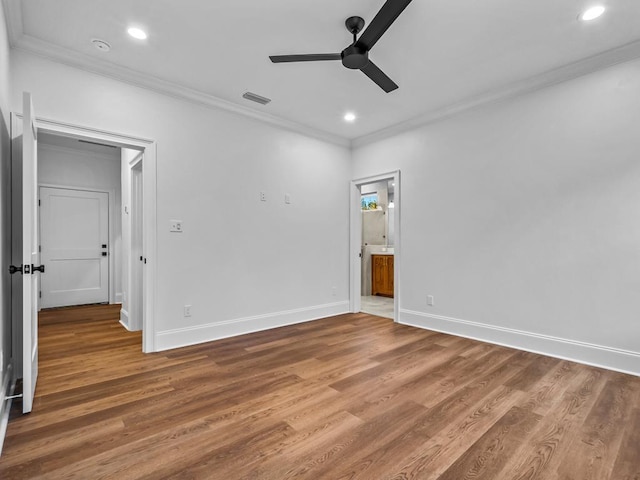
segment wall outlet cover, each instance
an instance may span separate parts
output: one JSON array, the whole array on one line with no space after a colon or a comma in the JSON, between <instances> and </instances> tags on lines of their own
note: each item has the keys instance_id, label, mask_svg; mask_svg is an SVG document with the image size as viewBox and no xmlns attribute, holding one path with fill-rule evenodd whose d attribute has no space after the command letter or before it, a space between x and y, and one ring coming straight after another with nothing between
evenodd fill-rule
<instances>
[{"instance_id":1,"label":"wall outlet cover","mask_svg":"<svg viewBox=\"0 0 640 480\"><path fill-rule=\"evenodd\" d=\"M170 232L172 232L181 233L183 230L182 220L170 220Z\"/></svg>"}]
</instances>

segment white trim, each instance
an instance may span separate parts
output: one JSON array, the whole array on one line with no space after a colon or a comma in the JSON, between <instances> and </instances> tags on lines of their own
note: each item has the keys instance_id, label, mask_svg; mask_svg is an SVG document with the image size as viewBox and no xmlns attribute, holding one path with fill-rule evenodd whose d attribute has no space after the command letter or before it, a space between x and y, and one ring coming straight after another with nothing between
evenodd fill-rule
<instances>
[{"instance_id":1,"label":"white trim","mask_svg":"<svg viewBox=\"0 0 640 480\"><path fill-rule=\"evenodd\" d=\"M140 162L142 162L143 158L143 152L139 152L136 156L129 160L128 165L129 165L129 169L133 169L137 167Z\"/></svg>"},{"instance_id":2,"label":"white trim","mask_svg":"<svg viewBox=\"0 0 640 480\"><path fill-rule=\"evenodd\" d=\"M356 148L418 128L434 122L438 122L464 112L489 105L513 99L555 85L619 64L635 60L640 57L640 40L638 40L545 72L505 86L501 86L436 110L430 110L418 116L372 133L355 138L352 142L352 148Z\"/></svg>"},{"instance_id":3,"label":"white trim","mask_svg":"<svg viewBox=\"0 0 640 480\"><path fill-rule=\"evenodd\" d=\"M401 178L400 169L395 171L357 179L351 181L350 194L350 247L349 278L350 292L349 311L353 313L360 313L361 303L361 281L362 267L361 250L362 236L360 190L362 185L389 180L394 182L394 206L395 210L394 221L394 321L399 322L399 310L401 294L400 282L401 258Z\"/></svg>"},{"instance_id":4,"label":"white trim","mask_svg":"<svg viewBox=\"0 0 640 480\"><path fill-rule=\"evenodd\" d=\"M128 256L127 281L127 292L128 298L127 307L130 311L128 326L130 330L135 331L143 330L142 319L144 316L144 305L136 305L137 300L144 295L144 264L140 264L134 255L134 236L134 232L138 227L134 222L134 215L136 221L139 221L138 216L140 212L140 196L134 194L134 180L139 176L142 180L144 186L144 153L141 152L128 162L127 182L128 186L129 215L122 214L123 221L127 223L128 229L128 236L126 248ZM144 237L145 233L143 228L142 239L136 237L136 241L141 242L143 248L141 251L136 248L136 256L141 254L144 258ZM141 219L144 223L144 212ZM135 246L140 247L137 243Z\"/></svg>"},{"instance_id":5,"label":"white trim","mask_svg":"<svg viewBox=\"0 0 640 480\"><path fill-rule=\"evenodd\" d=\"M6 398L12 396L15 390L15 381L12 377L12 369L13 365L11 361L10 361L4 373L4 377L2 378L2 382L0 394L0 457L2 453L3 445L7 430L10 412L12 404L12 400Z\"/></svg>"},{"instance_id":6,"label":"white trim","mask_svg":"<svg viewBox=\"0 0 640 480\"><path fill-rule=\"evenodd\" d=\"M445 333L540 354L633 375L640 376L640 352L636 352L584 342L487 324L444 316L409 310L401 309L400 323L411 326Z\"/></svg>"},{"instance_id":7,"label":"white trim","mask_svg":"<svg viewBox=\"0 0 640 480\"><path fill-rule=\"evenodd\" d=\"M158 332L156 342L157 351L161 351L176 348L208 342L226 338L314 320L331 316L347 313L349 305L347 301L339 302L304 308L234 319L224 320L203 325L174 329Z\"/></svg>"},{"instance_id":8,"label":"white trim","mask_svg":"<svg viewBox=\"0 0 640 480\"><path fill-rule=\"evenodd\" d=\"M128 311L123 308L121 308L120 313L120 318L119 323L128 331L134 331L130 328L129 323L129 316Z\"/></svg>"},{"instance_id":9,"label":"white trim","mask_svg":"<svg viewBox=\"0 0 640 480\"><path fill-rule=\"evenodd\" d=\"M634 60L640 57L640 39L518 81L484 92L443 108L426 112L416 117L369 134L358 137L352 140L229 101L108 62L25 35L20 0L3 0L10 45L14 48L43 58L124 82L170 96L210 107L224 110L342 146L358 147L426 125L481 106L514 98L618 64Z\"/></svg>"},{"instance_id":10,"label":"white trim","mask_svg":"<svg viewBox=\"0 0 640 480\"><path fill-rule=\"evenodd\" d=\"M6 10L7 22L10 27L8 31L10 44L15 49L59 63L102 76L110 78L158 93L212 108L219 109L256 120L337 145L347 147L351 144L350 140L340 136L243 105L239 104L190 88L127 68L120 65L95 58L88 55L49 43L23 33L21 9L19 1L3 0Z\"/></svg>"},{"instance_id":11,"label":"white trim","mask_svg":"<svg viewBox=\"0 0 640 480\"><path fill-rule=\"evenodd\" d=\"M144 213L143 217L145 233L144 248L147 261L144 272L145 278L143 333L142 351L146 353L155 351L155 313L157 282L156 276L157 266L157 146L155 141L138 137L71 124L48 119L36 118L36 124L39 130L46 133L90 140L113 145L123 148L129 148L144 151L143 204ZM22 119L22 114L15 114L16 119Z\"/></svg>"}]
</instances>

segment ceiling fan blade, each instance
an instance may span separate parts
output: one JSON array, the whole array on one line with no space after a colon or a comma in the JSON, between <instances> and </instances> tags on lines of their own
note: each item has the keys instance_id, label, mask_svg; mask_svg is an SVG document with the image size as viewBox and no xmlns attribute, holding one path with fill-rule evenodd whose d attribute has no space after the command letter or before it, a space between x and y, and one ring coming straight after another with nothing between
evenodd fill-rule
<instances>
[{"instance_id":1,"label":"ceiling fan blade","mask_svg":"<svg viewBox=\"0 0 640 480\"><path fill-rule=\"evenodd\" d=\"M391 25L409 4L412 0L387 0L357 41L355 45L366 50L370 50Z\"/></svg>"},{"instance_id":2,"label":"ceiling fan blade","mask_svg":"<svg viewBox=\"0 0 640 480\"><path fill-rule=\"evenodd\" d=\"M340 60L342 57L340 53L330 54L308 54L286 55L274 55L269 57L273 63L299 62L310 61L317 61Z\"/></svg>"},{"instance_id":3,"label":"ceiling fan blade","mask_svg":"<svg viewBox=\"0 0 640 480\"><path fill-rule=\"evenodd\" d=\"M400 87L392 80L373 63L374 62L369 61L367 65L360 70L364 73L387 93L388 93Z\"/></svg>"}]
</instances>

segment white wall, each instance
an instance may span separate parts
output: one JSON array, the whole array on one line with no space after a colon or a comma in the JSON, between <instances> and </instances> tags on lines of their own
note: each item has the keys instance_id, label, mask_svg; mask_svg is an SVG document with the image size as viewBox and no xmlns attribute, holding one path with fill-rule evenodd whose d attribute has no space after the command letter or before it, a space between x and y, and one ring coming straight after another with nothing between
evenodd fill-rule
<instances>
[{"instance_id":1,"label":"white wall","mask_svg":"<svg viewBox=\"0 0 640 480\"><path fill-rule=\"evenodd\" d=\"M2 418L5 405L4 396L5 380L11 357L11 280L8 271L8 266L11 262L10 252L11 248L10 223L10 126L10 86L9 63L9 48L4 11L0 5L0 205L0 323L0 418ZM0 420L0 450L4 436L2 430L2 421Z\"/></svg>"},{"instance_id":2,"label":"white wall","mask_svg":"<svg viewBox=\"0 0 640 480\"><path fill-rule=\"evenodd\" d=\"M112 272L114 279L110 286L110 297L113 288L114 301L118 303L122 301L122 278L121 217L120 213L121 205L121 178L120 167L121 161L119 149L114 149L108 153L97 153L81 147L71 148L39 142L38 149L38 181L39 185L82 188L90 190L110 191L109 208L109 225L110 251L113 257Z\"/></svg>"},{"instance_id":3,"label":"white wall","mask_svg":"<svg viewBox=\"0 0 640 480\"><path fill-rule=\"evenodd\" d=\"M227 112L189 103L18 52L12 55L13 89L13 108L20 110L20 92L32 91L36 110L41 117L157 140L158 217L157 300L155 322L159 349L348 311L348 217L350 166L350 150ZM183 220L184 233L169 233L169 219ZM183 305L192 304L192 317L183 317ZM267 192L267 202L259 202L259 191ZM284 204L284 193L291 194L292 204Z\"/></svg>"},{"instance_id":4,"label":"white wall","mask_svg":"<svg viewBox=\"0 0 640 480\"><path fill-rule=\"evenodd\" d=\"M640 154L640 61L621 65L539 91L517 99L485 107L354 149L354 179L401 168L402 180L402 210L401 321L575 359L640 374ZM433 308L426 305L427 294L436 296Z\"/></svg>"}]
</instances>

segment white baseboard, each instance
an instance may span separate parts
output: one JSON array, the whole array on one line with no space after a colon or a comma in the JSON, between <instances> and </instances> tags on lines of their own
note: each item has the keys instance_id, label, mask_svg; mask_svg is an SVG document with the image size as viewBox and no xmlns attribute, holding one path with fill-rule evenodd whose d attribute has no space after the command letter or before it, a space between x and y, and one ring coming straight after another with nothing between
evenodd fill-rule
<instances>
[{"instance_id":1,"label":"white baseboard","mask_svg":"<svg viewBox=\"0 0 640 480\"><path fill-rule=\"evenodd\" d=\"M126 330L131 331L132 331L129 325L129 318L128 311L123 308L121 308L120 313L120 322L119 322Z\"/></svg>"},{"instance_id":2,"label":"white baseboard","mask_svg":"<svg viewBox=\"0 0 640 480\"><path fill-rule=\"evenodd\" d=\"M540 334L437 315L401 309L399 323L473 339L567 360L638 376L640 376L640 352L635 352Z\"/></svg>"},{"instance_id":3,"label":"white baseboard","mask_svg":"<svg viewBox=\"0 0 640 480\"><path fill-rule=\"evenodd\" d=\"M115 301L116 305L118 303L122 304L123 302L123 293L121 292L116 292L115 297Z\"/></svg>"},{"instance_id":4,"label":"white baseboard","mask_svg":"<svg viewBox=\"0 0 640 480\"><path fill-rule=\"evenodd\" d=\"M1 457L3 445L7 430L10 410L12 405L12 400L7 400L7 396L12 396L15 389L15 381L12 381L12 364L10 363L5 371L4 377L2 378L2 382L0 394L0 455Z\"/></svg>"},{"instance_id":5,"label":"white baseboard","mask_svg":"<svg viewBox=\"0 0 640 480\"><path fill-rule=\"evenodd\" d=\"M220 339L314 320L349 312L349 301L335 303L248 317L217 322L196 326L157 332L156 337L156 352Z\"/></svg>"}]
</instances>

